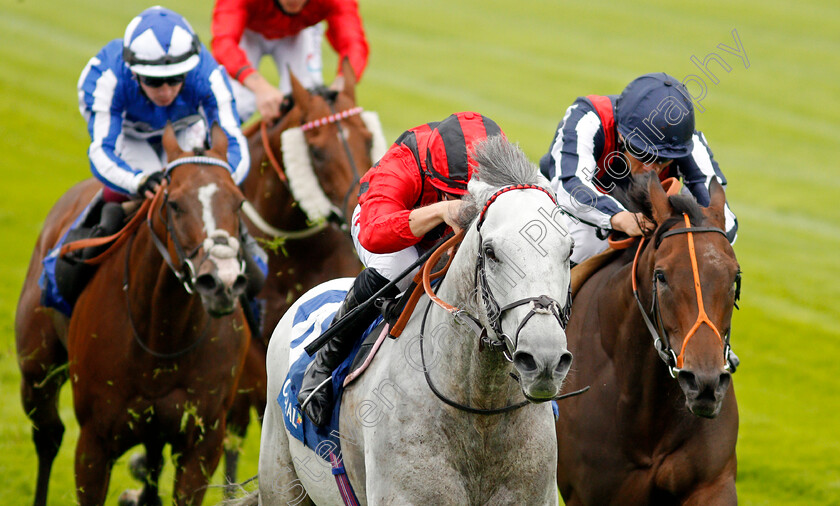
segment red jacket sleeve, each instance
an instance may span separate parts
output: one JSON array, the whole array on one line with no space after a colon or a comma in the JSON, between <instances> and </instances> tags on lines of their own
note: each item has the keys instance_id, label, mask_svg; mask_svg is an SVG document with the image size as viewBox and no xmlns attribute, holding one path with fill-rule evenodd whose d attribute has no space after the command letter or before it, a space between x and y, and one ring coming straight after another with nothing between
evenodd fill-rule
<instances>
[{"instance_id":1,"label":"red jacket sleeve","mask_svg":"<svg viewBox=\"0 0 840 506\"><path fill-rule=\"evenodd\" d=\"M420 198L422 190L422 180L413 155L409 149L402 145L394 145L389 151L362 179L363 188L367 185L366 190L360 195L359 240L362 246L370 252L379 254L396 252L419 243L423 238L414 236L409 227L409 215Z\"/></svg>"},{"instance_id":2,"label":"red jacket sleeve","mask_svg":"<svg viewBox=\"0 0 840 506\"><path fill-rule=\"evenodd\" d=\"M231 77L241 82L256 70L248 60L243 50L238 46L246 26L248 14L247 0L217 0L214 8L211 26L212 39L211 44L212 53L218 62L223 65Z\"/></svg>"},{"instance_id":3,"label":"red jacket sleeve","mask_svg":"<svg viewBox=\"0 0 840 506\"><path fill-rule=\"evenodd\" d=\"M369 48L359 13L359 8L356 0L335 0L326 19L328 26L326 33L327 39L338 54L339 73L342 59L348 58L353 69L357 80L360 80L368 61Z\"/></svg>"}]
</instances>

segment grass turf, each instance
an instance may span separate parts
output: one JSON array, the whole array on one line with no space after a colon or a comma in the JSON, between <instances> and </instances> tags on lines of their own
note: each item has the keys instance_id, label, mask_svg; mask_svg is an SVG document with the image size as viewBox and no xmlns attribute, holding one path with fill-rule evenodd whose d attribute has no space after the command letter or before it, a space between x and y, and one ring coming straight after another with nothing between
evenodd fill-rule
<instances>
[{"instance_id":1,"label":"grass turf","mask_svg":"<svg viewBox=\"0 0 840 506\"><path fill-rule=\"evenodd\" d=\"M703 79L707 91L697 118L729 180L728 198L741 223L736 249L744 274L742 310L735 315L733 343L744 364L734 378L740 409L738 494L742 504L840 504L840 396L835 361L840 354L840 226L834 204L840 201L840 176L835 169L836 138L840 137L840 97L837 93L840 5L827 0L792 3L783 0L691 3L636 1L619 4L600 0L584 2L474 0L407 2L360 0L371 49L370 63L356 94L362 106L379 112L389 142L405 129L461 110L474 109L491 117L536 161L544 152L565 109L577 95L618 93L637 74L663 70L681 79L693 74ZM15 308L31 250L49 207L73 182L88 176L86 128L76 108L76 80L85 63L110 39L120 37L128 20L149 5L136 1L69 0L59 4L31 1L0 4L0 175L7 186L0 207L0 326L0 454L0 474L4 479L0 504L31 503L37 463L28 423L20 406L13 329ZM73 453L78 432L67 387L61 398L61 413L68 430L52 473L50 504L74 504ZM205 42L209 41L210 4L178 0L166 4L189 18ZM244 444L240 477L256 474L259 438L254 426ZM107 501L112 504L123 489L136 486L127 475L124 456L115 467ZM719 82L715 84L690 61L715 51L731 68L709 64ZM718 46L734 47L733 30L737 31L748 63ZM164 495L171 491L172 468L168 464L161 481ZM332 75L336 57L325 49L327 80ZM215 503L222 495L214 488L204 502Z\"/></svg>"}]
</instances>

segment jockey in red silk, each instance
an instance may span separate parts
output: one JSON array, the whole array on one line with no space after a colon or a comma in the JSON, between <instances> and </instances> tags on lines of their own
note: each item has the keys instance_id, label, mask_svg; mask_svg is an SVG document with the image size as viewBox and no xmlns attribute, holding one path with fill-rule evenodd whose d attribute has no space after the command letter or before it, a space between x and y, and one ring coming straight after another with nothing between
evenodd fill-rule
<instances>
[{"instance_id":1,"label":"jockey in red silk","mask_svg":"<svg viewBox=\"0 0 840 506\"><path fill-rule=\"evenodd\" d=\"M561 207L571 216L570 231L575 241L572 262L579 263L607 248L606 238L611 230L618 230L632 236L639 236L651 226L640 213L629 213L610 193L618 186L624 185L631 174L656 170L662 180L668 177L682 178L685 191L690 192L703 207L709 204L709 185L714 177L725 187L727 183L702 133L695 130L694 108L687 90L680 81L664 73L642 75L629 84L620 95L579 97L567 110L557 129L548 152L540 161L540 170L551 181ZM727 204L725 209L727 238L734 243L737 233L737 220Z\"/></svg>"},{"instance_id":2,"label":"jockey in red silk","mask_svg":"<svg viewBox=\"0 0 840 506\"><path fill-rule=\"evenodd\" d=\"M404 132L374 167L369 170L361 180L359 203L351 219L351 235L365 269L357 278L334 318L334 322L349 311L371 297L411 265L430 247L450 229L458 229L457 221L462 205L461 197L467 193L467 184L475 168L471 150L475 143L495 135L504 135L498 125L489 118L473 112L463 112L451 115L442 121L425 124ZM326 425L332 410L332 388L329 382L331 372L346 358L361 333L373 320L378 310L372 304L367 312L359 317L341 333L332 338L319 352L306 371L298 398L306 415L317 425ZM390 296L395 296L410 284L412 275L398 282Z\"/></svg>"},{"instance_id":3,"label":"jockey in red silk","mask_svg":"<svg viewBox=\"0 0 840 506\"><path fill-rule=\"evenodd\" d=\"M327 39L338 54L339 66L344 58L348 58L357 79L361 77L367 64L369 49L356 0L217 0L213 14L211 47L214 55L234 79L233 87L240 115L245 122L257 109L264 120L273 120L279 116L283 96L291 91L289 68L307 89L323 84L321 56L322 27L318 23L327 20ZM279 89L270 84L256 69L263 55L270 55L275 62L280 78ZM336 90L343 88L343 78L340 72L331 87Z\"/></svg>"}]
</instances>

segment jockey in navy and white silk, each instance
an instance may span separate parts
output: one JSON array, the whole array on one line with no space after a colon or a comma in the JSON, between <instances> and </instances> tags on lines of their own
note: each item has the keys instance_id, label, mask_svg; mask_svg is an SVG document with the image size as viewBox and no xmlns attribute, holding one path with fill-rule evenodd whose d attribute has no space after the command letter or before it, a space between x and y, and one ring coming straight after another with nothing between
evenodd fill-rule
<instances>
[{"instance_id":1,"label":"jockey in navy and white silk","mask_svg":"<svg viewBox=\"0 0 840 506\"><path fill-rule=\"evenodd\" d=\"M725 189L727 182L702 133L695 130L693 106L682 83L664 73L643 75L635 80L620 95L578 97L566 111L556 130L548 152L540 159L540 170L551 182L561 208L572 217L570 231L575 241L572 262L579 263L607 248L606 237L612 229L611 217L626 209L610 194L615 187L625 183L631 173L619 154L628 150L650 160L673 160L660 174L660 178L680 177L684 184L683 191L690 192L703 207L709 204L709 186L714 176ZM727 203L725 210L727 238L734 243L737 233L737 219Z\"/></svg>"},{"instance_id":2,"label":"jockey in navy and white silk","mask_svg":"<svg viewBox=\"0 0 840 506\"><path fill-rule=\"evenodd\" d=\"M166 163L161 144L162 133L167 123L172 123L181 148L187 150L205 146L211 125L218 123L228 138L227 159L236 185L243 181L250 167L250 160L226 71L213 58L184 18L172 11L159 7L151 7L129 22L124 38L111 41L86 65L78 81L79 108L87 123L91 143L88 153L93 174L109 189L120 194L135 195L148 174L162 170ZM140 79L154 88L182 85L172 103L161 107L152 101L140 86Z\"/></svg>"}]
</instances>

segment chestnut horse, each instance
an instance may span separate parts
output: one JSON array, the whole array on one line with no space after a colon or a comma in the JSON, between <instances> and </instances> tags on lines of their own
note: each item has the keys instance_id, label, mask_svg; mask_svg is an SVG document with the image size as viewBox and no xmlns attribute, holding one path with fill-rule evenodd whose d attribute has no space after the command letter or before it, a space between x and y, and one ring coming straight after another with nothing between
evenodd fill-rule
<instances>
[{"instance_id":1,"label":"chestnut horse","mask_svg":"<svg viewBox=\"0 0 840 506\"><path fill-rule=\"evenodd\" d=\"M57 411L58 392L70 373L76 416L80 426L75 465L78 502L82 504L104 504L113 462L133 445L144 444L147 454L148 476L139 502L159 504L157 481L163 464L162 449L168 443L177 457L173 497L176 504L201 503L208 480L221 457L225 428L225 416L232 402L250 336L240 307L236 302L246 285L239 239L239 210L244 198L226 167L227 138L217 125L212 131L213 147L202 157L180 151L171 126L164 133L163 142L169 161L168 176L153 199L143 205L145 222L101 264L78 299L69 320L40 304L38 281L41 260L101 185L92 179L80 183L63 196L50 213L35 249L17 311L16 330L24 409L33 422L33 436L40 461L35 504L46 504L49 471L65 431Z\"/></svg>"},{"instance_id":2,"label":"chestnut horse","mask_svg":"<svg viewBox=\"0 0 840 506\"><path fill-rule=\"evenodd\" d=\"M736 444L739 415L727 363L732 312L739 294L740 268L724 232L724 191L716 180L711 183L709 208L701 208L691 195L667 196L657 178L652 177L629 192L628 209L644 212L659 225L653 234L617 256L585 282L575 296L567 335L577 366L569 376L570 390L592 385L591 392L563 403L556 429L558 444L558 486L567 505L624 504L735 504Z\"/></svg>"},{"instance_id":3,"label":"chestnut horse","mask_svg":"<svg viewBox=\"0 0 840 506\"><path fill-rule=\"evenodd\" d=\"M291 107L276 124L247 133L253 166L241 187L252 207L245 209L251 231L256 237L275 246L269 249L269 275L259 297L265 301L262 323L262 340L255 339L249 351L245 370L229 423L232 432L244 438L250 418L250 405L255 406L261 419L266 404L266 347L272 332L281 316L300 295L322 282L339 277L355 277L362 268L349 235L348 221L357 203L359 179L386 150L376 113L361 111L355 100L355 78L348 61L343 61L342 69L346 84L341 92L322 90L309 91L291 74ZM229 482L236 482L236 451L229 449L226 453L226 475Z\"/></svg>"}]
</instances>

